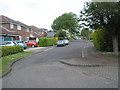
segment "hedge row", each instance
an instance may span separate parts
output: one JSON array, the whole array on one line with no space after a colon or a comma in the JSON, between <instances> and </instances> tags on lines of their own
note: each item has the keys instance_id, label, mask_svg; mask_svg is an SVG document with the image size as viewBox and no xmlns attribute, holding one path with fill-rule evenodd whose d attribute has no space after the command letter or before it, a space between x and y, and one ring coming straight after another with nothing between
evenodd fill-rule
<instances>
[{"instance_id":1,"label":"hedge row","mask_svg":"<svg viewBox=\"0 0 120 90\"><path fill-rule=\"evenodd\" d=\"M4 47L0 47L0 57L2 57L13 54L21 52L23 52L24 48L22 46L18 45L16 46L10 46Z\"/></svg>"},{"instance_id":2,"label":"hedge row","mask_svg":"<svg viewBox=\"0 0 120 90\"><path fill-rule=\"evenodd\" d=\"M39 38L39 45L40 47L53 46L55 44L57 44L58 38L56 37L49 38L45 37L41 37L43 38Z\"/></svg>"},{"instance_id":3,"label":"hedge row","mask_svg":"<svg viewBox=\"0 0 120 90\"><path fill-rule=\"evenodd\" d=\"M96 31L92 33L92 36L94 45L97 50L110 52L113 51L112 46L113 48L112 43L112 38L110 34L109 33L109 32L104 31L106 30L101 29L97 29Z\"/></svg>"}]
</instances>

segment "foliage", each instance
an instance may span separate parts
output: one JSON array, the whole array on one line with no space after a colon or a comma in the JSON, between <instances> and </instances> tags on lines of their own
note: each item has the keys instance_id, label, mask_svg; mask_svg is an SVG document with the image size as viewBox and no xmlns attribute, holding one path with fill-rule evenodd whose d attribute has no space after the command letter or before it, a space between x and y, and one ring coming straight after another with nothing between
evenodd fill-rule
<instances>
[{"instance_id":1,"label":"foliage","mask_svg":"<svg viewBox=\"0 0 120 90\"><path fill-rule=\"evenodd\" d=\"M97 29L96 31L92 33L93 42L95 47L96 47L97 50L104 51L112 51L112 41L109 34L107 34L109 33L104 31L106 30L101 29ZM108 39L108 37L109 37L109 38Z\"/></svg>"},{"instance_id":2,"label":"foliage","mask_svg":"<svg viewBox=\"0 0 120 90\"><path fill-rule=\"evenodd\" d=\"M0 50L0 54L2 57L13 54L21 52L23 52L24 48L20 45L16 45L18 46L13 46L1 47Z\"/></svg>"},{"instance_id":3,"label":"foliage","mask_svg":"<svg viewBox=\"0 0 120 90\"><path fill-rule=\"evenodd\" d=\"M53 46L54 44L54 38L53 38L41 37L43 38L39 38L39 45L40 47Z\"/></svg>"},{"instance_id":4,"label":"foliage","mask_svg":"<svg viewBox=\"0 0 120 90\"><path fill-rule=\"evenodd\" d=\"M54 31L65 29L63 30L70 30L68 31L72 33L76 32L77 29L79 25L78 24L78 19L76 15L76 14L69 12L71 13L65 13L60 16L54 20L52 25L51 26Z\"/></svg>"},{"instance_id":5,"label":"foliage","mask_svg":"<svg viewBox=\"0 0 120 90\"><path fill-rule=\"evenodd\" d=\"M56 38L57 36L59 40L64 39L66 36L66 32L61 30L58 30L55 35Z\"/></svg>"},{"instance_id":6,"label":"foliage","mask_svg":"<svg viewBox=\"0 0 120 90\"><path fill-rule=\"evenodd\" d=\"M8 66L11 63L17 60L17 59L24 57L24 56L30 55L30 54L33 54L33 52L20 52L20 53L16 53L16 54L8 55L8 56L2 57L2 59L0 60L1 62L0 62L0 65L2 65L2 67L0 67L0 70L2 70L2 71L0 71L0 74L1 74L5 72L8 70ZM2 69L1 69L2 68Z\"/></svg>"},{"instance_id":7,"label":"foliage","mask_svg":"<svg viewBox=\"0 0 120 90\"><path fill-rule=\"evenodd\" d=\"M80 20L83 22L82 25L89 26L91 28L96 29L100 29L105 28L105 30L107 33L108 31L111 36L110 37L111 39L112 37L111 41L113 41L113 48L114 54L116 54L117 56L118 52L118 47L117 43L118 39L117 41L119 35L118 33L120 32L119 28L120 24L119 25L120 17L120 1L118 2L96 2L86 3L84 7L83 11L81 11ZM109 38L109 37L105 37L108 38ZM119 41L118 44L120 43ZM86 22L88 23L85 23Z\"/></svg>"},{"instance_id":8,"label":"foliage","mask_svg":"<svg viewBox=\"0 0 120 90\"><path fill-rule=\"evenodd\" d=\"M86 3L85 7L84 8L82 12L81 10L81 16L80 20L87 22L89 24L86 26L89 26L94 29L97 29L103 27L114 35L117 35L117 32L120 30L118 30L120 18L120 9L119 5L120 7L120 2L93 2L91 3ZM85 23L84 25L86 25Z\"/></svg>"},{"instance_id":9,"label":"foliage","mask_svg":"<svg viewBox=\"0 0 120 90\"><path fill-rule=\"evenodd\" d=\"M81 32L81 36L86 37L88 40L91 36L91 33L93 32L87 29L83 29Z\"/></svg>"},{"instance_id":10,"label":"foliage","mask_svg":"<svg viewBox=\"0 0 120 90\"><path fill-rule=\"evenodd\" d=\"M54 41L55 46L56 45L58 41L58 37L53 37Z\"/></svg>"}]
</instances>

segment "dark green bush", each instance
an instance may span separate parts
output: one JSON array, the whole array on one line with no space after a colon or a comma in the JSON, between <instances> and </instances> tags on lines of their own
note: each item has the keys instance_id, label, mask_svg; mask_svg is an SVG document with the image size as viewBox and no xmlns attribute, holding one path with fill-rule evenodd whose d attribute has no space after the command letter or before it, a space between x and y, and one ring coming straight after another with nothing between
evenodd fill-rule
<instances>
[{"instance_id":1,"label":"dark green bush","mask_svg":"<svg viewBox=\"0 0 120 90\"><path fill-rule=\"evenodd\" d=\"M10 46L4 47L0 47L0 57L2 57L13 54L21 52L23 52L24 48L22 46L18 45L16 46Z\"/></svg>"},{"instance_id":2,"label":"dark green bush","mask_svg":"<svg viewBox=\"0 0 120 90\"><path fill-rule=\"evenodd\" d=\"M43 38L39 38L39 45L40 47L53 46L54 44L54 38L53 38L41 37Z\"/></svg>"},{"instance_id":3,"label":"dark green bush","mask_svg":"<svg viewBox=\"0 0 120 90\"><path fill-rule=\"evenodd\" d=\"M106 32L106 31L102 29L100 29L96 30L95 32L93 32L92 36L94 45L97 50L103 51L107 51L110 52L108 51L113 51L112 46L113 48L112 43L112 38L110 34L108 33L110 32Z\"/></svg>"}]
</instances>

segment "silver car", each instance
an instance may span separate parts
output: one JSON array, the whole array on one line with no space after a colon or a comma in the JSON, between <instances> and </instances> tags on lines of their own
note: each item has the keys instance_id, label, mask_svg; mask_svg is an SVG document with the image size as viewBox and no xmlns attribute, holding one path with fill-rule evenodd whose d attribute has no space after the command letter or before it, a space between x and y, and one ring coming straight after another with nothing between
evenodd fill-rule
<instances>
[{"instance_id":1,"label":"silver car","mask_svg":"<svg viewBox=\"0 0 120 90\"><path fill-rule=\"evenodd\" d=\"M5 41L6 46L13 46L18 45L17 42L13 41Z\"/></svg>"},{"instance_id":2,"label":"silver car","mask_svg":"<svg viewBox=\"0 0 120 90\"><path fill-rule=\"evenodd\" d=\"M69 40L65 39L65 41L64 39L65 45L69 45Z\"/></svg>"},{"instance_id":3,"label":"silver car","mask_svg":"<svg viewBox=\"0 0 120 90\"><path fill-rule=\"evenodd\" d=\"M58 46L65 46L65 41L63 40L58 40L57 45Z\"/></svg>"}]
</instances>

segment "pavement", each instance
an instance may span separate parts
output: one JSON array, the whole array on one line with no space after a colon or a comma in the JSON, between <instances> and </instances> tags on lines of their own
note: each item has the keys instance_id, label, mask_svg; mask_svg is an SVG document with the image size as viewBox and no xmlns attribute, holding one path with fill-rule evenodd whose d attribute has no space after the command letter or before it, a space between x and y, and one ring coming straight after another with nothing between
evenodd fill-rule
<instances>
[{"instance_id":1,"label":"pavement","mask_svg":"<svg viewBox=\"0 0 120 90\"><path fill-rule=\"evenodd\" d=\"M87 42L83 48L82 51L82 56L84 53L84 57L82 57L78 59L66 59L60 60L60 62L67 65L72 66L80 67L82 69L86 72L90 74L94 73L95 74L108 79L117 81L118 82L118 59L114 59L106 57L105 53L103 54L100 52L96 50L95 49L93 46L93 44L89 41L87 41Z\"/></svg>"},{"instance_id":2,"label":"pavement","mask_svg":"<svg viewBox=\"0 0 120 90\"><path fill-rule=\"evenodd\" d=\"M28 48L23 51L28 52L34 52L38 53L44 51L46 51L53 48L52 46L50 47L40 47Z\"/></svg>"}]
</instances>

